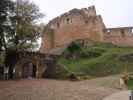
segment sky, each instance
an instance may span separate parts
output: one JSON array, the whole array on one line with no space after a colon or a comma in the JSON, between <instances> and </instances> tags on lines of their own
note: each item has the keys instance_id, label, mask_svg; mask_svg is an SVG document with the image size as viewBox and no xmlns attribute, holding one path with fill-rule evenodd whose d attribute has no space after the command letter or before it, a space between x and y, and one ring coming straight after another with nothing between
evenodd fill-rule
<instances>
[{"instance_id":1,"label":"sky","mask_svg":"<svg viewBox=\"0 0 133 100\"><path fill-rule=\"evenodd\" d=\"M109 27L120 27L133 26L133 8L132 3L133 5L133 0L31 0L38 5L42 13L44 13L46 15L42 21L42 23L47 23L54 18L74 8L84 8L88 7L92 5L95 5L97 13L98 14L102 15L103 20L106 26Z\"/></svg>"}]
</instances>

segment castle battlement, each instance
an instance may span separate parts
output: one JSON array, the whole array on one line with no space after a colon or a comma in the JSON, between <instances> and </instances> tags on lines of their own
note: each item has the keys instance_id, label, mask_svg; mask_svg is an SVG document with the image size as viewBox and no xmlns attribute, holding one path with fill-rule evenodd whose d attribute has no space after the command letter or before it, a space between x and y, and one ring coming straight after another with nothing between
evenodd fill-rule
<instances>
[{"instance_id":1,"label":"castle battlement","mask_svg":"<svg viewBox=\"0 0 133 100\"><path fill-rule=\"evenodd\" d=\"M78 20L76 21L80 20L78 21L82 20L86 20L85 21L90 19L92 17L96 17L97 16L95 6L92 6L87 8L77 9L75 8L57 17L50 21L48 25L50 26L48 27L51 27L53 29L59 28L59 26L64 26L64 25L69 23L73 23L76 22L72 20Z\"/></svg>"}]
</instances>

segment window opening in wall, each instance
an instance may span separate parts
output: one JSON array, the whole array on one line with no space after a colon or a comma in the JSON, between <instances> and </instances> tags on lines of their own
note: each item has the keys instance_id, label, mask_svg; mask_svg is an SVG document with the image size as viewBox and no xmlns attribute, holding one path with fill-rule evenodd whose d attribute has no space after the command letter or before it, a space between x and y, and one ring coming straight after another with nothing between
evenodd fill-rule
<instances>
[{"instance_id":1,"label":"window opening in wall","mask_svg":"<svg viewBox=\"0 0 133 100\"><path fill-rule=\"evenodd\" d=\"M60 24L58 22L57 25L58 29L60 26Z\"/></svg>"},{"instance_id":2,"label":"window opening in wall","mask_svg":"<svg viewBox=\"0 0 133 100\"><path fill-rule=\"evenodd\" d=\"M88 24L88 20L87 21L86 19L85 24Z\"/></svg>"},{"instance_id":3,"label":"window opening in wall","mask_svg":"<svg viewBox=\"0 0 133 100\"><path fill-rule=\"evenodd\" d=\"M107 30L107 33L110 33L111 31L112 30Z\"/></svg>"},{"instance_id":4,"label":"window opening in wall","mask_svg":"<svg viewBox=\"0 0 133 100\"><path fill-rule=\"evenodd\" d=\"M131 29L128 29L128 32L131 32Z\"/></svg>"},{"instance_id":5,"label":"window opening in wall","mask_svg":"<svg viewBox=\"0 0 133 100\"><path fill-rule=\"evenodd\" d=\"M129 30L130 31L128 32L133 34L133 29L131 27Z\"/></svg>"},{"instance_id":6,"label":"window opening in wall","mask_svg":"<svg viewBox=\"0 0 133 100\"><path fill-rule=\"evenodd\" d=\"M125 33L124 30L121 30L122 37L125 37Z\"/></svg>"},{"instance_id":7,"label":"window opening in wall","mask_svg":"<svg viewBox=\"0 0 133 100\"><path fill-rule=\"evenodd\" d=\"M133 33L133 29L131 29L131 33Z\"/></svg>"},{"instance_id":8,"label":"window opening in wall","mask_svg":"<svg viewBox=\"0 0 133 100\"><path fill-rule=\"evenodd\" d=\"M66 20L68 24L70 20L70 19L68 17Z\"/></svg>"}]
</instances>

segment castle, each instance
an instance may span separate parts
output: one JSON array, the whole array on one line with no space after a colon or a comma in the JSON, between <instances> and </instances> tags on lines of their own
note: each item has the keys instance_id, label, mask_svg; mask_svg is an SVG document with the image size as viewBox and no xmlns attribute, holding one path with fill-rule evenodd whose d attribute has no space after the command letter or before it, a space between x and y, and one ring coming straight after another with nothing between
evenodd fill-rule
<instances>
[{"instance_id":1,"label":"castle","mask_svg":"<svg viewBox=\"0 0 133 100\"><path fill-rule=\"evenodd\" d=\"M40 78L44 77L49 78L55 78L56 76L56 62L59 54L60 54L74 41L80 40L81 41L86 42L86 44L92 41L110 43L120 46L133 46L133 27L129 27L111 28L106 28L105 24L104 24L101 16L96 14L96 11L94 6L92 6L92 7L80 9L73 9L70 11L50 21L44 29L44 33L42 37L42 43L41 45L40 52L25 52L27 51L21 52L19 51L14 54L17 56L13 56L14 58L8 61L11 61L6 63L8 64L12 64L12 67L9 68L9 78L36 78ZM13 53L14 52L9 52L7 59L8 57L9 60Z\"/></svg>"},{"instance_id":2,"label":"castle","mask_svg":"<svg viewBox=\"0 0 133 100\"><path fill-rule=\"evenodd\" d=\"M79 9L73 9L68 12L63 14L60 16L55 18L48 23L44 30L43 39L42 37L42 42L40 50L41 53L54 53L59 50L64 48L72 42L80 39L81 40L89 39L90 40L99 42L112 43L119 46L133 46L133 27L128 27L110 28L106 28L101 16L96 14L96 11L95 6L91 6L91 7Z\"/></svg>"}]
</instances>

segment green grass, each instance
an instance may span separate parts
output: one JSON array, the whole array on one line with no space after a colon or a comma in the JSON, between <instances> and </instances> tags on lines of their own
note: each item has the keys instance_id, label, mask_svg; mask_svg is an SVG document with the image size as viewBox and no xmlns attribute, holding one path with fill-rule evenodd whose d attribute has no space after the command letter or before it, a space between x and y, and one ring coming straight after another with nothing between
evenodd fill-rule
<instances>
[{"instance_id":1,"label":"green grass","mask_svg":"<svg viewBox=\"0 0 133 100\"><path fill-rule=\"evenodd\" d=\"M126 54L133 53L133 48L129 47L119 47L109 44L97 44L87 48L82 48L83 52L88 55L85 58L84 56L79 58L75 60L70 59L66 58L63 56L59 59L58 63L62 64L67 67L68 70L77 73L82 73L91 76L105 76L110 75L123 73L125 69L125 67L128 67L128 71L131 72L133 72L133 60L131 63L131 61L129 62L125 60L126 61L121 61L120 58L123 54ZM95 56L95 54L100 54L97 56ZM93 55L94 53L94 57Z\"/></svg>"},{"instance_id":2,"label":"green grass","mask_svg":"<svg viewBox=\"0 0 133 100\"><path fill-rule=\"evenodd\" d=\"M129 80L128 83L128 88L129 90L133 90L133 80Z\"/></svg>"}]
</instances>

